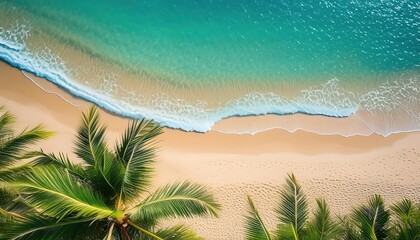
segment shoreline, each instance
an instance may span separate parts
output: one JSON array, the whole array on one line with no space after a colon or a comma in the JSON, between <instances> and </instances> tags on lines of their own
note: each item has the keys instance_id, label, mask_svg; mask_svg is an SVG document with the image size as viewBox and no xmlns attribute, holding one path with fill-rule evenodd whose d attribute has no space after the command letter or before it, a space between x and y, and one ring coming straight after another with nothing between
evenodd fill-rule
<instances>
[{"instance_id":1,"label":"shoreline","mask_svg":"<svg viewBox=\"0 0 420 240\"><path fill-rule=\"evenodd\" d=\"M284 130L290 133L301 131L322 135L339 135L344 137L359 136L381 135L385 137L394 134L416 132L420 132L420 129L413 128L409 130L391 131L385 134L377 132L368 126L368 124L362 118L358 112L362 110L358 110L349 116L337 117L320 114L309 114L301 112L294 113L280 114L271 113L258 115L236 115L223 118L215 122L208 131L188 130L175 127L165 127L169 129L197 133L206 133L212 131L218 132L222 134L249 135L253 135L273 130ZM131 119L133 118L125 114L121 115L103 106L98 105L95 101L88 99L84 99L74 95L66 89L53 83L24 70L20 70L22 74L45 92L57 95L60 98L76 107L69 99L79 99L90 104L96 105L109 114L124 118ZM108 103L104 104L114 108ZM6 61L2 63L9 65ZM14 66L10 67L18 68Z\"/></svg>"},{"instance_id":2,"label":"shoreline","mask_svg":"<svg viewBox=\"0 0 420 240\"><path fill-rule=\"evenodd\" d=\"M275 225L274 207L279 200L278 194L288 173L294 173L313 206L315 197L324 196L334 214L347 212L350 207L365 201L369 195L376 193L383 195L387 205L405 196L420 203L420 145L420 132L398 133L385 137L375 134L368 136L357 136L321 135L300 130L293 133L278 129L270 130L252 135L221 134L215 131L204 133L187 132L165 128L159 139L159 148L153 187L172 182L186 180L197 182L208 186L223 207L219 219L203 218L182 221L192 226L199 234L207 239L243 239L244 219L247 210L246 195L251 195L264 220L270 228ZM47 152L62 152L71 153L75 130L81 118L81 111L86 111L92 104L71 96L48 81L39 78L44 90L25 77L21 71L0 61L0 104L16 116L16 129L19 130L43 123L47 129L57 132L54 137L36 146L43 148ZM112 143L123 132L129 120L100 110L101 119L108 127L107 143ZM292 116L280 116L286 122L305 121L314 126L322 128L332 122L324 122L322 117L294 115ZM46 93L44 89L56 91L78 107L73 106L54 94ZM234 118L223 124L238 124ZM257 124L259 120L251 117Z\"/></svg>"}]
</instances>

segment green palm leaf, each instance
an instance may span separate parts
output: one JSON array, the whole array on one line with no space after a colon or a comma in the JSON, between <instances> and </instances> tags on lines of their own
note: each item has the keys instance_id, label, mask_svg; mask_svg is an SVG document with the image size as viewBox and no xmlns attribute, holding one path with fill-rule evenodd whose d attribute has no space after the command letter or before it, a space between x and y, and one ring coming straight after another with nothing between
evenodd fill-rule
<instances>
[{"instance_id":1,"label":"green palm leaf","mask_svg":"<svg viewBox=\"0 0 420 240\"><path fill-rule=\"evenodd\" d=\"M394 204L390 207L392 211L395 215L396 216L398 221L405 224L409 224L414 220L415 214L419 209L416 209L416 205L410 200L408 199L404 199Z\"/></svg>"},{"instance_id":2,"label":"green palm leaf","mask_svg":"<svg viewBox=\"0 0 420 240\"><path fill-rule=\"evenodd\" d=\"M39 125L27 131L23 131L23 132L16 136L12 136L6 139L0 139L0 169L4 168L9 167L14 164L15 164L17 159L20 159L27 149L28 145L32 144L38 141L47 138L53 134L44 130L43 129L42 125Z\"/></svg>"},{"instance_id":3,"label":"green palm leaf","mask_svg":"<svg viewBox=\"0 0 420 240\"><path fill-rule=\"evenodd\" d=\"M122 183L121 192L121 197L127 205L133 198L137 198L140 193L146 190L150 183L153 160L155 156L154 139L163 132L160 126L151 121L142 120L140 121L134 121L130 124L117 147L116 151L119 159L125 164L125 171Z\"/></svg>"},{"instance_id":4,"label":"green palm leaf","mask_svg":"<svg viewBox=\"0 0 420 240\"><path fill-rule=\"evenodd\" d=\"M189 217L207 215L217 216L217 212L220 210L220 206L216 202L211 194L200 185L186 182L182 183L178 183L167 185L159 189L139 204L130 210L130 218L135 222L149 221L147 219L154 219L156 220L161 218L176 217Z\"/></svg>"},{"instance_id":5,"label":"green palm leaf","mask_svg":"<svg viewBox=\"0 0 420 240\"><path fill-rule=\"evenodd\" d=\"M109 150L105 141L105 135L106 127L100 125L100 119L97 113L97 108L93 107L85 114L85 112L82 117L82 124L79 129L77 134L76 149L75 154L87 164L86 170L88 173L89 179L95 186L99 190L108 198L112 198L118 194L121 183L121 175L112 175L113 171L119 172L121 169L120 163L114 162L115 158Z\"/></svg>"},{"instance_id":6,"label":"green palm leaf","mask_svg":"<svg viewBox=\"0 0 420 240\"><path fill-rule=\"evenodd\" d=\"M246 239L251 240L271 240L271 236L263 222L251 198L248 195L248 199L249 209L248 214L246 217Z\"/></svg>"},{"instance_id":7,"label":"green palm leaf","mask_svg":"<svg viewBox=\"0 0 420 240\"><path fill-rule=\"evenodd\" d=\"M0 147L5 139L9 137L13 132L10 126L15 120L13 116L10 112L6 111L0 117ZM2 106L0 106L0 112L4 111L4 107Z\"/></svg>"},{"instance_id":8,"label":"green palm leaf","mask_svg":"<svg viewBox=\"0 0 420 240\"><path fill-rule=\"evenodd\" d=\"M385 239L387 236L387 224L390 215L388 210L385 209L384 203L382 197L379 195L375 195L370 197L367 205L363 205L354 209L353 211L352 218L358 228L360 232L360 238L366 240L370 240Z\"/></svg>"},{"instance_id":9,"label":"green palm leaf","mask_svg":"<svg viewBox=\"0 0 420 240\"><path fill-rule=\"evenodd\" d=\"M53 219L45 218L38 215L28 215L23 218L14 219L14 221L10 221L5 228L0 234L0 240L11 240L13 239L26 240L34 239L39 240L46 240L69 239L82 239L86 240L91 239L97 239L104 232L97 222L92 223L90 219L67 219L67 220L58 222ZM85 231L89 228L89 232Z\"/></svg>"},{"instance_id":10,"label":"green palm leaf","mask_svg":"<svg viewBox=\"0 0 420 240\"><path fill-rule=\"evenodd\" d=\"M124 176L124 167L122 163L117 159L116 159L114 154L105 149L102 154L95 167L87 167L86 171L88 176L88 178L94 187L96 189L101 192L104 198L108 200L116 199L121 190L122 180Z\"/></svg>"},{"instance_id":11,"label":"green palm leaf","mask_svg":"<svg viewBox=\"0 0 420 240\"><path fill-rule=\"evenodd\" d=\"M155 234L165 240L187 240L185 239L192 240L204 240L204 238L198 236L196 233L186 226L181 224L169 228L158 230Z\"/></svg>"},{"instance_id":12,"label":"green palm leaf","mask_svg":"<svg viewBox=\"0 0 420 240\"><path fill-rule=\"evenodd\" d=\"M276 229L275 234L276 240L295 240L301 238L301 236L297 235L293 227L293 225L289 224L288 225L284 224L279 224Z\"/></svg>"},{"instance_id":13,"label":"green palm leaf","mask_svg":"<svg viewBox=\"0 0 420 240\"><path fill-rule=\"evenodd\" d=\"M114 212L106 206L100 197L96 194L84 183L76 180L65 170L59 169L53 166L45 166L41 167L37 167L15 178L3 183L6 188L17 191L24 197L28 204L42 213L58 219L72 215L79 217L100 219L101 218L106 218Z\"/></svg>"},{"instance_id":14,"label":"green palm leaf","mask_svg":"<svg viewBox=\"0 0 420 240\"><path fill-rule=\"evenodd\" d=\"M104 152L106 148L105 138L105 134L106 128L100 125L100 120L95 107L91 107L87 113L83 113L81 126L80 126L77 134L76 147L75 153L80 159L84 160L87 165L95 166L103 156Z\"/></svg>"},{"instance_id":15,"label":"green palm leaf","mask_svg":"<svg viewBox=\"0 0 420 240\"><path fill-rule=\"evenodd\" d=\"M71 161L70 160L66 154L60 153L57 157L56 155L51 153L49 154L45 153L41 150L42 151L36 152L34 154L37 158L31 161L31 165L35 166L42 165L54 165L58 167L63 169L67 169L70 173L84 180L87 176L83 166L76 164Z\"/></svg>"},{"instance_id":16,"label":"green palm leaf","mask_svg":"<svg viewBox=\"0 0 420 240\"><path fill-rule=\"evenodd\" d=\"M325 240L340 239L339 234L340 236L340 229L338 223L333 220L331 216L330 210L325 200L326 199L318 199L316 200L318 208L315 213L315 217L308 225L305 239L310 240Z\"/></svg>"},{"instance_id":17,"label":"green palm leaf","mask_svg":"<svg viewBox=\"0 0 420 240\"><path fill-rule=\"evenodd\" d=\"M342 217L338 217L339 222L341 227L341 232L342 236L341 239L346 240L359 240L359 237L357 236L356 229L354 223L348 215Z\"/></svg>"},{"instance_id":18,"label":"green palm leaf","mask_svg":"<svg viewBox=\"0 0 420 240\"><path fill-rule=\"evenodd\" d=\"M276 209L277 214L281 224L285 224L286 228L290 227L294 237L294 239L299 239L302 234L306 221L308 217L308 206L307 202L306 197L303 193L300 186L297 182L295 176L291 173L286 180L286 184L281 192L281 200L280 204ZM285 226L281 226L280 229L284 229Z\"/></svg>"},{"instance_id":19,"label":"green palm leaf","mask_svg":"<svg viewBox=\"0 0 420 240\"><path fill-rule=\"evenodd\" d=\"M20 198L18 198L16 193L9 191L8 189L0 188L0 232L2 232L2 227L4 227L4 223L17 217L21 217L21 212L23 211L27 211L27 210L26 206L21 204Z\"/></svg>"},{"instance_id":20,"label":"green palm leaf","mask_svg":"<svg viewBox=\"0 0 420 240\"><path fill-rule=\"evenodd\" d=\"M115 196L121 191L121 187L124 176L124 167L123 163L116 158L114 154L110 153L109 151L105 151L103 157L100 161L97 168L100 173L100 177L104 179L108 185L109 186L110 186L115 194L113 195ZM100 179L99 179L95 182L99 182L102 180Z\"/></svg>"},{"instance_id":21,"label":"green palm leaf","mask_svg":"<svg viewBox=\"0 0 420 240\"><path fill-rule=\"evenodd\" d=\"M403 199L403 200L397 203L393 204L390 208L394 214L395 218L393 226L393 235L390 239L411 240L420 240L420 208L415 205L412 201L407 199Z\"/></svg>"}]
</instances>

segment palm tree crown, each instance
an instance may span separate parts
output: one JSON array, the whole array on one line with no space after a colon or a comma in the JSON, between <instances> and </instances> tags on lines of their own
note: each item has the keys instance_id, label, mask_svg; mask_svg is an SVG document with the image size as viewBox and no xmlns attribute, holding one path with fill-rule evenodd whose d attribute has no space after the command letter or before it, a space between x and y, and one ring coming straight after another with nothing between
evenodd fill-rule
<instances>
[{"instance_id":1,"label":"palm tree crown","mask_svg":"<svg viewBox=\"0 0 420 240\"><path fill-rule=\"evenodd\" d=\"M270 232L265 225L260 216L251 198L248 196L249 211L246 217L247 221L246 230L246 236L248 240L270 240L274 239L285 240L328 240L339 239L340 229L336 221L331 216L329 208L324 199L317 199L317 210L314 214L314 218L310 221L308 221L309 216L308 201L294 175L290 174L286 179L286 183L280 194L280 203L275 209L279 223L275 231Z\"/></svg>"},{"instance_id":2,"label":"palm tree crown","mask_svg":"<svg viewBox=\"0 0 420 240\"><path fill-rule=\"evenodd\" d=\"M0 235L3 239L147 239L200 239L193 231L183 225L166 228L158 228L159 222L163 219L174 217L187 217L208 215L216 217L220 207L211 194L202 186L188 182L173 183L160 188L151 194L147 191L150 186L156 149L155 145L157 136L162 133L161 127L152 121L138 120L132 121L112 151L105 140L106 128L101 125L96 108L91 108L87 113L83 114L82 123L78 130L75 145L75 153L82 162L77 164L72 161L64 154L50 154L40 151L35 159L30 163L33 167L15 174L11 177L3 179L2 185L6 188L18 191L22 200L27 207L26 212L17 212L18 216L8 223L6 231Z\"/></svg>"}]
</instances>

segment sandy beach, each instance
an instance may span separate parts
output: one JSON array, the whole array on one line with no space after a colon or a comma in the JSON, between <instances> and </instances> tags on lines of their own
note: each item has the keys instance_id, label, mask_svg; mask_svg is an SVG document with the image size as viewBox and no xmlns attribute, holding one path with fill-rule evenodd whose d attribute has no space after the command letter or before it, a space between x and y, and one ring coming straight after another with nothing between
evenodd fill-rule
<instances>
[{"instance_id":1,"label":"sandy beach","mask_svg":"<svg viewBox=\"0 0 420 240\"><path fill-rule=\"evenodd\" d=\"M207 239L244 239L244 215L247 209L246 196L251 195L269 227L275 226L276 221L273 210L279 199L279 191L288 173L294 173L313 205L317 197L324 196L335 214L345 213L353 206L366 200L369 195L376 193L383 195L388 204L405 197L420 202L420 132L393 134L387 137L376 135L346 137L332 134L328 135L320 135L300 130L290 133L284 130L276 129L252 135L223 134L215 131L202 134L166 129L160 138L154 187L171 182L185 180L197 182L208 186L223 207L220 218L203 218L179 221L188 223L201 235ZM48 129L56 132L54 137L35 147L48 152L64 152L71 153L74 136L81 117L81 112L87 110L91 104L82 100L74 98L43 79L36 79L36 84L25 76L21 71L0 61L0 102L17 117L16 128L20 130L41 123ZM331 124L344 126L349 119L332 119L325 117L292 115L279 117L283 122L309 121L311 126L322 128ZM127 126L129 120L101 111L102 120L107 126L110 146ZM241 124L233 120L228 119L226 124Z\"/></svg>"}]
</instances>

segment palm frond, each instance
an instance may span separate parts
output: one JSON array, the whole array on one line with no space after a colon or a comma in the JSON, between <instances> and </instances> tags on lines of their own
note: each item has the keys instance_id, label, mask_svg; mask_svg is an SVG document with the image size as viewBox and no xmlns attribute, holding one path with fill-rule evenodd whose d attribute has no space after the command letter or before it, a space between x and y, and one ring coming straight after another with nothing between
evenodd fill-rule
<instances>
[{"instance_id":1,"label":"palm frond","mask_svg":"<svg viewBox=\"0 0 420 240\"><path fill-rule=\"evenodd\" d=\"M355 225L353 221L351 220L350 216L346 215L344 216L338 216L338 220L341 228L341 235L342 235L341 239L346 240L360 240L357 234Z\"/></svg>"},{"instance_id":2,"label":"palm frond","mask_svg":"<svg viewBox=\"0 0 420 240\"><path fill-rule=\"evenodd\" d=\"M11 113L7 111L0 116L0 146L2 145L3 141L9 137L13 132L10 126L10 125L14 123L15 119ZM1 105L0 107L0 111L3 111L4 109Z\"/></svg>"},{"instance_id":3,"label":"palm frond","mask_svg":"<svg viewBox=\"0 0 420 240\"><path fill-rule=\"evenodd\" d=\"M7 179L11 179L15 176L21 174L25 171L31 168L31 166L25 163L21 163L23 164L20 164L12 166L6 168L0 169L0 181L6 180Z\"/></svg>"},{"instance_id":4,"label":"palm frond","mask_svg":"<svg viewBox=\"0 0 420 240\"><path fill-rule=\"evenodd\" d=\"M158 189L151 195L128 212L130 212L130 218L135 222L139 222L150 219L158 219L172 217L188 217L208 215L217 216L218 211L220 210L220 205L215 201L213 197L205 188L198 184L185 182L183 183L178 183L170 184Z\"/></svg>"},{"instance_id":5,"label":"palm frond","mask_svg":"<svg viewBox=\"0 0 420 240\"><path fill-rule=\"evenodd\" d=\"M395 217L392 226L390 239L411 240L420 240L420 208L416 207L416 206L412 201L407 199L404 199L394 204L390 207Z\"/></svg>"},{"instance_id":6,"label":"palm frond","mask_svg":"<svg viewBox=\"0 0 420 240\"><path fill-rule=\"evenodd\" d=\"M407 199L404 199L392 205L390 208L400 222L407 224L410 222L415 206L412 201Z\"/></svg>"},{"instance_id":7,"label":"palm frond","mask_svg":"<svg viewBox=\"0 0 420 240\"><path fill-rule=\"evenodd\" d=\"M161 127L152 121L140 120L142 121L133 121L129 126L116 147L116 152L118 157L125 165L125 171L121 191L121 196L127 205L128 204L149 186L152 172L153 170L151 165L154 163L155 151L154 145L156 136L162 133Z\"/></svg>"},{"instance_id":8,"label":"palm frond","mask_svg":"<svg viewBox=\"0 0 420 240\"><path fill-rule=\"evenodd\" d=\"M192 240L203 240L205 239L199 236L192 230L188 227L180 224L175 226L164 229L163 229L156 231L156 235L166 240L187 240L185 239Z\"/></svg>"},{"instance_id":9,"label":"palm frond","mask_svg":"<svg viewBox=\"0 0 420 240\"><path fill-rule=\"evenodd\" d=\"M302 191L301 188L293 174L290 174L286 180L286 184L281 192L281 201L279 205L276 209L277 214L281 224L290 225L292 226L294 232L298 239L300 235L302 235L303 230L308 217L308 205L306 197Z\"/></svg>"},{"instance_id":10,"label":"palm frond","mask_svg":"<svg viewBox=\"0 0 420 240\"><path fill-rule=\"evenodd\" d=\"M91 188L85 183L77 180L69 174L67 170L60 169L54 166L43 166L34 168L24 174L18 176L14 179L2 183L6 188L14 190L19 193L26 200L29 205L43 214L59 219L68 216L73 215L77 217L92 218L98 219L108 217L114 212L107 207L99 196L93 192Z\"/></svg>"},{"instance_id":11,"label":"palm frond","mask_svg":"<svg viewBox=\"0 0 420 240\"><path fill-rule=\"evenodd\" d=\"M375 195L370 197L367 205L363 205L353 209L352 218L359 230L361 239L372 240L381 239L385 239L387 236L387 224L390 216L389 211L385 207L382 197L379 195Z\"/></svg>"},{"instance_id":12,"label":"palm frond","mask_svg":"<svg viewBox=\"0 0 420 240\"><path fill-rule=\"evenodd\" d=\"M299 238L299 234L298 236L292 224L278 224L275 232L274 233L275 239L278 240L298 240Z\"/></svg>"},{"instance_id":13,"label":"palm frond","mask_svg":"<svg viewBox=\"0 0 420 240\"><path fill-rule=\"evenodd\" d=\"M0 207L0 232L1 232L5 231L3 230L10 222L15 221L15 219L23 218L23 216L21 214L10 211L6 209L4 209Z\"/></svg>"},{"instance_id":14,"label":"palm frond","mask_svg":"<svg viewBox=\"0 0 420 240\"><path fill-rule=\"evenodd\" d=\"M25 240L29 240L33 239L40 240L73 239L99 239L94 237L104 233L96 222L92 224L90 219L67 219L67 220L58 222L53 219L48 218L37 215L28 215L23 218L14 219L14 221L10 221L0 234L0 240L10 240L14 239ZM86 231L87 228L89 232Z\"/></svg>"},{"instance_id":15,"label":"palm frond","mask_svg":"<svg viewBox=\"0 0 420 240\"><path fill-rule=\"evenodd\" d=\"M100 120L95 107L91 107L87 113L83 113L82 119L82 123L78 130L77 135L75 154L87 164L95 167L99 160L103 158L103 153L107 147L105 141L105 134L106 128L100 125Z\"/></svg>"},{"instance_id":16,"label":"palm frond","mask_svg":"<svg viewBox=\"0 0 420 240\"><path fill-rule=\"evenodd\" d=\"M248 200L249 208L248 213L246 217L246 239L251 240L271 240L271 238L270 234L262 220L250 196L248 196Z\"/></svg>"},{"instance_id":17,"label":"palm frond","mask_svg":"<svg viewBox=\"0 0 420 240\"><path fill-rule=\"evenodd\" d=\"M58 167L63 169L67 169L70 173L81 178L81 179L85 179L87 178L86 173L82 165L73 163L68 157L68 156L60 152L58 156L54 155L56 154L50 153L48 154L42 151L35 152L34 151L33 156L37 158L31 161L31 165L35 166L44 165L54 165Z\"/></svg>"},{"instance_id":18,"label":"palm frond","mask_svg":"<svg viewBox=\"0 0 420 240\"><path fill-rule=\"evenodd\" d=\"M138 150L134 149L139 145L147 146L153 145L155 138L162 133L162 128L157 124L155 122L142 119L143 120L135 120L131 122L121 138L120 142L116 146L118 157L123 160L127 164L130 159L132 154Z\"/></svg>"},{"instance_id":19,"label":"palm frond","mask_svg":"<svg viewBox=\"0 0 420 240\"><path fill-rule=\"evenodd\" d=\"M19 208L19 201L14 200L17 196L17 194L13 192L3 188L0 188L0 232L1 232L3 224L4 224L8 221L13 219L16 217L20 217L20 213L17 211L14 211Z\"/></svg>"},{"instance_id":20,"label":"palm frond","mask_svg":"<svg viewBox=\"0 0 420 240\"><path fill-rule=\"evenodd\" d=\"M105 139L106 128L100 124L100 119L96 107L91 107L87 113L83 113L81 126L79 128L77 135L75 154L86 163L86 170L88 173L89 179L95 186L95 188L102 192L107 198L111 198L115 196L119 193L119 186L122 178L120 174L113 176L110 175L116 166L116 171L120 170L118 162L114 162L115 159L113 155L108 149ZM111 178L119 178L116 180Z\"/></svg>"},{"instance_id":21,"label":"palm frond","mask_svg":"<svg viewBox=\"0 0 420 240\"><path fill-rule=\"evenodd\" d=\"M338 223L332 219L331 215L330 210L325 200L326 199L318 199L316 200L318 208L315 214L315 218L308 224L305 239L312 240L317 240L321 239L324 240L328 240L339 239L340 231L340 227Z\"/></svg>"},{"instance_id":22,"label":"palm frond","mask_svg":"<svg viewBox=\"0 0 420 240\"><path fill-rule=\"evenodd\" d=\"M40 140L46 139L48 137L52 135L52 132L45 131L42 125L39 125L27 131L24 131L17 136L13 136L5 140L0 146L0 168L5 168L15 164L17 159L21 158L27 149L28 145L32 144Z\"/></svg>"},{"instance_id":23,"label":"palm frond","mask_svg":"<svg viewBox=\"0 0 420 240\"><path fill-rule=\"evenodd\" d=\"M122 182L124 177L124 167L122 162L115 158L115 155L107 150L104 151L95 168L88 168L89 178L96 188L101 192L103 196L110 199L114 199L120 193L121 189Z\"/></svg>"}]
</instances>

